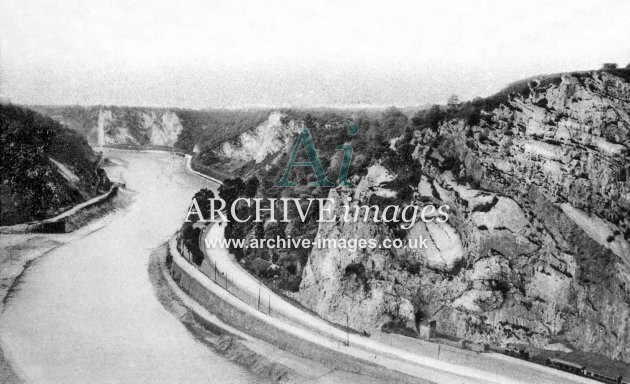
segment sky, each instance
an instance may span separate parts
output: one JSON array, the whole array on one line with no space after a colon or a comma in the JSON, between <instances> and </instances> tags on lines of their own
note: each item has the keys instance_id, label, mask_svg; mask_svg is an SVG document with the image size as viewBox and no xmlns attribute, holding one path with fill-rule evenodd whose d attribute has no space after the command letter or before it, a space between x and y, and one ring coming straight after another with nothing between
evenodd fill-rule
<instances>
[{"instance_id":1,"label":"sky","mask_svg":"<svg viewBox=\"0 0 630 384\"><path fill-rule=\"evenodd\" d=\"M463 100L491 95L513 81L534 75L600 68L603 62L615 62L624 67L630 63L630 0L512 1L391 1L337 1L141 0L1 0L0 5L0 92L18 104L124 105L193 108L272 106L324 106L383 105L410 106L444 102L453 93Z\"/></svg>"}]
</instances>

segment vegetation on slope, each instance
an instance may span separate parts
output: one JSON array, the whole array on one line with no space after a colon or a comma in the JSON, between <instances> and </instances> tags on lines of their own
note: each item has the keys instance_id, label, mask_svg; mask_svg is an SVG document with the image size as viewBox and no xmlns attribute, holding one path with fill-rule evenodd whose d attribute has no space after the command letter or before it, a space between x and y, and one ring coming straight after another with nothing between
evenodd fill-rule
<instances>
[{"instance_id":1,"label":"vegetation on slope","mask_svg":"<svg viewBox=\"0 0 630 384\"><path fill-rule=\"evenodd\" d=\"M1 180L0 195L2 206L0 222L4 226L49 217L75 204L82 202L103 192L109 188L110 183L102 169L98 168L99 156L92 151L84 137L77 133L62 126L57 122L34 111L11 105L1 105L0 110L0 144L2 148L0 171ZM65 177L51 159L67 167L79 180L71 181Z\"/></svg>"},{"instance_id":2,"label":"vegetation on slope","mask_svg":"<svg viewBox=\"0 0 630 384\"><path fill-rule=\"evenodd\" d=\"M448 171L461 185L513 198L533 224L524 243L533 244L531 249L513 249L514 241L505 234L490 233L485 225L476 227L465 221L464 199L455 208L451 222L458 232L474 240L467 245L469 255L449 269L431 267L414 261L405 254L392 252L386 270L355 263L344 269L347 277L342 293L352 291L354 282L368 277L372 281L395 281L396 294L413 299L414 310L428 308L433 312L440 311L440 329L462 337L487 337L499 342L516 339L526 342L548 338L550 344L559 340L572 348L605 353L607 348L619 348L617 332L612 326L602 330L598 346L580 344L575 338L575 329L585 329L605 318L609 312L604 303L627 303L627 295L614 275L616 259L612 253L585 235L530 183L525 193L516 193L511 188L524 183L525 178L505 175L502 184L494 181L496 170L479 159L514 159L515 153L511 152L513 119L506 118L505 127L497 123L496 115L507 109L513 115L523 112L518 103L526 100L541 108L547 108L547 100L536 96L547 89L557 89L562 80L562 75L549 75L515 82L491 97L429 108L418 112L410 119L397 109L369 113L329 110L283 111L286 117L308 127L327 175L331 181L336 180L340 162L336 146L351 142L354 152L349 178L361 176L370 163L379 162L397 177L387 186L398 193L386 202L370 200L369 204L385 203L403 205L414 198L415 188L423 175L431 181ZM229 202L238 197L327 197L328 189L304 187L315 178L310 169L294 169L290 178L299 185L292 188L274 188L274 182L280 179L288 160L288 153L279 153L258 162L242 163L233 174L240 177L226 180L218 194ZM289 291L298 291L302 277L302 269L307 263L310 251L265 249L232 249L245 267L273 287ZM560 271L574 290L588 295L569 304L579 306L591 302L589 313L570 313L536 304L539 275L551 273L527 268L525 263L537 262L554 268L557 256L573 255L578 269L574 272ZM487 280L488 288L469 290L492 294L491 300L476 299L475 303L482 306L474 321L470 321L471 314L455 306L452 293L461 288L467 290L473 263L485 258L509 257L514 275L505 275L502 269ZM289 213L289 222L229 223L225 237L242 239L259 238L315 238L319 227L311 215L303 224L294 211ZM606 95L616 80L604 73L628 80L628 69L607 68L599 71L571 73L571 83L582 87L583 95ZM511 321L488 321L488 313L512 316L511 309L496 307L505 302L521 311L513 317L546 325L548 317L559 313L567 318L565 329L545 332ZM558 249L548 231L561 233L568 251L549 254L539 250ZM204 149L206 165L217 168L229 162L213 154L211 146ZM350 121L360 126L359 134L351 137L344 131ZM239 217L249 216L248 207L240 207ZM527 158L527 166L533 169L539 160ZM491 139L505 131L505 138L501 141ZM609 140L608 130L602 129L601 137ZM435 194L421 198L438 199ZM610 353L608 357L619 358L619 354ZM584 152L597 149L580 147ZM468 329L456 328L465 323ZM614 177L625 178L626 172ZM397 139L395 145L391 145L390 139ZM403 238L406 233L393 233ZM606 212L614 211L606 205ZM565 146L576 144L568 141Z\"/></svg>"},{"instance_id":3,"label":"vegetation on slope","mask_svg":"<svg viewBox=\"0 0 630 384\"><path fill-rule=\"evenodd\" d=\"M182 130L174 147L191 153L196 146L201 149L208 147L214 147L237 136L241 133L256 126L266 118L270 111L262 109L242 110L213 109L205 110L174 109L122 106L74 106L32 106L34 110L51 117L84 136L91 142L97 142L97 129L100 111L108 111L115 120L114 126L125 128L137 142L144 145L150 141L143 126L143 113L171 111L178 116L182 126Z\"/></svg>"},{"instance_id":4,"label":"vegetation on slope","mask_svg":"<svg viewBox=\"0 0 630 384\"><path fill-rule=\"evenodd\" d=\"M379 201L377 196L370 204L404 204L409 203L422 174L428 172L439 172L450 170L458 179L467 172L459 172L467 167L447 148L454 143L439 135L437 131L445 121L460 120L470 126L479 124L485 113L507 103L512 97L527 95L535 81L539 87L560 82L560 74L538 77L515 82L491 97L445 106L434 105L428 109L417 111L411 119L394 107L381 111L355 111L326 109L304 110L283 110L286 120L292 119L308 126L328 179L335 182L341 161L340 152L334 149L345 142L351 144L354 151L349 177L357 179L364 174L369 165L379 161L397 176L390 184L390 188L398 192L396 197ZM238 197L301 197L322 198L327 196L329 189L304 187L316 178L309 168L294 168L291 177L298 185L292 188L275 188L273 183L281 178L288 160L288 153L283 153L277 162L270 158L258 164L250 163L245 164L233 174L239 177L227 179L219 194L226 199L234 190ZM308 251L294 250L286 253L280 250L232 249L234 253L251 271L283 289L298 290L302 269L308 258ZM297 219L297 212L290 212L291 223L230 223L226 230L226 237L239 238L255 237L260 238L290 237L311 238L316 236L318 227L314 217L309 216L304 223ZM437 148L445 156L442 160L432 159L434 170L422 170L412 156L418 139L431 147ZM212 146L207 146L201 156L205 165L221 169L222 163L212 152ZM345 130L349 122L355 122L360 128L357 136L349 136ZM627 76L630 71L623 69L605 69L617 76ZM460 181L479 188L479 181L470 176ZM395 150L390 148L390 139L399 138ZM242 186L258 184L255 192ZM403 238L405 233L395 233ZM245 217L249 214L244 212L240 216ZM578 78L582 73L574 73ZM252 178L257 178L257 184Z\"/></svg>"}]
</instances>

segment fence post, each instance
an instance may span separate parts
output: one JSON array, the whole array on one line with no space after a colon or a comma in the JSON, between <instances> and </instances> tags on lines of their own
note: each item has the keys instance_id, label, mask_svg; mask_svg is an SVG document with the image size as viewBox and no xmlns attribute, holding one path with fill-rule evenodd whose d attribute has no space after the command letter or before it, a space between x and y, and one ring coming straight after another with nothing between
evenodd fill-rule
<instances>
[{"instance_id":1,"label":"fence post","mask_svg":"<svg viewBox=\"0 0 630 384\"><path fill-rule=\"evenodd\" d=\"M347 346L351 345L350 344L349 329L349 315L347 312L347 320L346 324L347 336Z\"/></svg>"},{"instance_id":2,"label":"fence post","mask_svg":"<svg viewBox=\"0 0 630 384\"><path fill-rule=\"evenodd\" d=\"M258 298L258 303L257 308L259 312L260 310L260 306L261 286L261 282L259 279L259 283Z\"/></svg>"}]
</instances>

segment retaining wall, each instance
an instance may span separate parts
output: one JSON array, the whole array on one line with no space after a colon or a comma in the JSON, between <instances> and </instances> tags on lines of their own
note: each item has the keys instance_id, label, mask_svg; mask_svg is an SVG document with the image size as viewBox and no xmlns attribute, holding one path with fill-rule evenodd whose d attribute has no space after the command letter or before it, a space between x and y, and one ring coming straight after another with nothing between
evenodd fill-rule
<instances>
[{"instance_id":1,"label":"retaining wall","mask_svg":"<svg viewBox=\"0 0 630 384\"><path fill-rule=\"evenodd\" d=\"M119 184L114 184L109 191L103 194L78 205L54 217L45 220L0 227L0 233L5 234L13 234L37 232L40 233L65 233L70 232L81 226L85 220L90 216L89 211L109 201L118 193ZM83 216L83 220L79 220L79 216Z\"/></svg>"},{"instance_id":2,"label":"retaining wall","mask_svg":"<svg viewBox=\"0 0 630 384\"><path fill-rule=\"evenodd\" d=\"M171 276L183 290L205 308L224 322L245 333L305 358L320 362L332 368L366 375L385 380L410 383L426 382L420 379L391 370L364 360L347 355L339 350L348 347L338 342L338 350L302 338L292 333L287 332L282 322L274 323L277 319L265 319L266 315L256 311L248 310L249 306L244 303L241 307L232 302L239 299L232 297L230 301L227 297L228 293L199 271L181 256L177 250L174 239L169 242L169 251L172 258L169 268Z\"/></svg>"}]
</instances>

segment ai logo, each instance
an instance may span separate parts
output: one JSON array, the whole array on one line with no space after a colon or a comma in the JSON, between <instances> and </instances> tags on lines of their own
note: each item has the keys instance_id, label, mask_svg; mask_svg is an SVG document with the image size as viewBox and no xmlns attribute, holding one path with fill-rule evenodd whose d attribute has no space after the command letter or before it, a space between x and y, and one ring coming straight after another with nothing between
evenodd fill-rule
<instances>
[{"instance_id":1,"label":"ai logo","mask_svg":"<svg viewBox=\"0 0 630 384\"><path fill-rule=\"evenodd\" d=\"M299 134L289 161L287 165L282 179L275 183L275 187L292 187L297 183L289 181L290 172L293 167L311 167L315 173L318 181L309 183L309 187L333 187L337 185L342 187L349 188L355 187L352 182L347 181L347 177L352 156L353 151L351 145L345 144L337 146L335 149L343 151L343 158L337 182L336 184L328 180L320 161L308 128L304 126ZM296 158L300 150L302 145L306 151L309 161L299 162ZM358 132L359 128L355 123L351 123L347 128L348 134L354 135Z\"/></svg>"}]
</instances>

